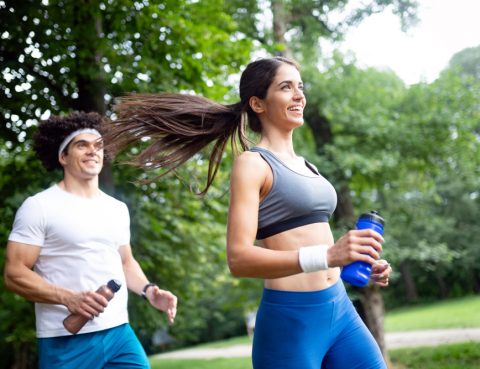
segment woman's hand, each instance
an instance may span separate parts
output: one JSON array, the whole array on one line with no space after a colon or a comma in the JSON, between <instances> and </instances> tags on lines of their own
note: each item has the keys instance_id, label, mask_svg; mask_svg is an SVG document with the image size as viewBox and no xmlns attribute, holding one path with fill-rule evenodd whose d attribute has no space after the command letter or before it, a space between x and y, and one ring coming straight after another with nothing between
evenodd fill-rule
<instances>
[{"instance_id":1,"label":"woman's hand","mask_svg":"<svg viewBox=\"0 0 480 369\"><path fill-rule=\"evenodd\" d=\"M351 230L343 236L328 250L327 257L329 267L340 267L356 261L362 261L373 265L379 258L379 256L382 250L383 237L378 233L370 229L365 229L361 230Z\"/></svg>"},{"instance_id":2,"label":"woman's hand","mask_svg":"<svg viewBox=\"0 0 480 369\"><path fill-rule=\"evenodd\" d=\"M376 284L381 287L385 287L388 286L389 282L389 277L392 271L393 271L391 267L387 261L382 259L380 259L375 262L372 266L372 272L370 278Z\"/></svg>"}]
</instances>

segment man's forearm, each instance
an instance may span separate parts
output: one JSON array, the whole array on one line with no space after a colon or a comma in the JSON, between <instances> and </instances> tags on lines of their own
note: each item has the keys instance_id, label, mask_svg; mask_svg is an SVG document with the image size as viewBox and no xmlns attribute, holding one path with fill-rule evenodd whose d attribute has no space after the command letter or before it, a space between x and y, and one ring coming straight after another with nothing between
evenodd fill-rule
<instances>
[{"instance_id":1,"label":"man's forearm","mask_svg":"<svg viewBox=\"0 0 480 369\"><path fill-rule=\"evenodd\" d=\"M73 291L47 282L41 277L38 274L24 266L9 266L7 265L5 269L4 278L6 288L11 291L31 301L40 303L61 304L65 305L65 302L68 296L73 293Z\"/></svg>"},{"instance_id":2,"label":"man's forearm","mask_svg":"<svg viewBox=\"0 0 480 369\"><path fill-rule=\"evenodd\" d=\"M140 266L136 260L132 258L128 261L123 263L123 268L128 288L135 293L141 295L142 291L144 287L149 281Z\"/></svg>"}]
</instances>

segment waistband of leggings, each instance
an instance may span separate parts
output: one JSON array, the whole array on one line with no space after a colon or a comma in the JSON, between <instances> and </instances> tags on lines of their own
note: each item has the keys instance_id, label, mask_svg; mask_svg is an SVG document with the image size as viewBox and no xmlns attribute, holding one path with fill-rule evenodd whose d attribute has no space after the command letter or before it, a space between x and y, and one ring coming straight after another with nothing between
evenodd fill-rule
<instances>
[{"instance_id":1,"label":"waistband of leggings","mask_svg":"<svg viewBox=\"0 0 480 369\"><path fill-rule=\"evenodd\" d=\"M311 291L289 291L264 288L263 292L262 301L270 303L275 303L292 305L313 304L318 304L341 299L347 296L344 284L340 278L336 283L331 286L321 290Z\"/></svg>"}]
</instances>

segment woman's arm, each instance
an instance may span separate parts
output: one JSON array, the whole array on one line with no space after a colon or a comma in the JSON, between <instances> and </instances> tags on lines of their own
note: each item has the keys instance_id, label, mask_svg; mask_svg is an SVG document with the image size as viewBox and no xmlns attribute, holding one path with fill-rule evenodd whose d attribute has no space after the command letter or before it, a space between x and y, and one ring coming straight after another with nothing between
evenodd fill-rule
<instances>
[{"instance_id":1,"label":"woman's arm","mask_svg":"<svg viewBox=\"0 0 480 369\"><path fill-rule=\"evenodd\" d=\"M230 189L230 202L227 233L227 249L228 263L231 273L238 277L249 277L270 279L284 277L297 274L302 272L299 261L299 250L277 251L254 246L255 237L257 230L260 195L266 186L270 167L255 153L245 152L235 160L232 171ZM363 230L351 230L344 235L332 246L328 249L326 257L329 267L339 267L359 260L374 264L379 257L382 247L383 238L377 233L368 229ZM299 248L307 245L298 245Z\"/></svg>"},{"instance_id":2,"label":"woman's arm","mask_svg":"<svg viewBox=\"0 0 480 369\"><path fill-rule=\"evenodd\" d=\"M230 187L230 201L227 232L227 249L228 263L231 273L236 277L277 278L302 273L298 260L298 250L284 251L271 250L255 246L254 243L257 230L258 212L262 187L267 179L269 168L268 164L261 159L257 153L246 152L235 159L232 171Z\"/></svg>"}]
</instances>

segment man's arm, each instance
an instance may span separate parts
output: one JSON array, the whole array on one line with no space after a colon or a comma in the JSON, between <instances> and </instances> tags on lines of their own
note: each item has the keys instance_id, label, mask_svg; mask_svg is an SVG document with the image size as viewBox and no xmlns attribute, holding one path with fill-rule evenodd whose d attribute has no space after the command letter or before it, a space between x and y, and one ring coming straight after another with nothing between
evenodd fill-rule
<instances>
[{"instance_id":1,"label":"man's arm","mask_svg":"<svg viewBox=\"0 0 480 369\"><path fill-rule=\"evenodd\" d=\"M130 244L119 247L119 252L121 256L124 272L127 283L127 287L132 291L140 295L142 294L144 288L149 282L138 262L133 256ZM172 324L176 315L177 297L170 292L162 289L155 285L154 285L146 290L146 297L150 304L159 310L166 312L170 324Z\"/></svg>"},{"instance_id":2,"label":"man's arm","mask_svg":"<svg viewBox=\"0 0 480 369\"><path fill-rule=\"evenodd\" d=\"M12 241L8 241L7 246L4 274L4 279L6 288L20 295L33 302L65 305L71 313L80 314L88 318L93 318L103 311L108 302L103 296L92 291L78 292L59 286L49 283L32 270L40 254L41 247L36 245L30 245Z\"/></svg>"}]
</instances>

